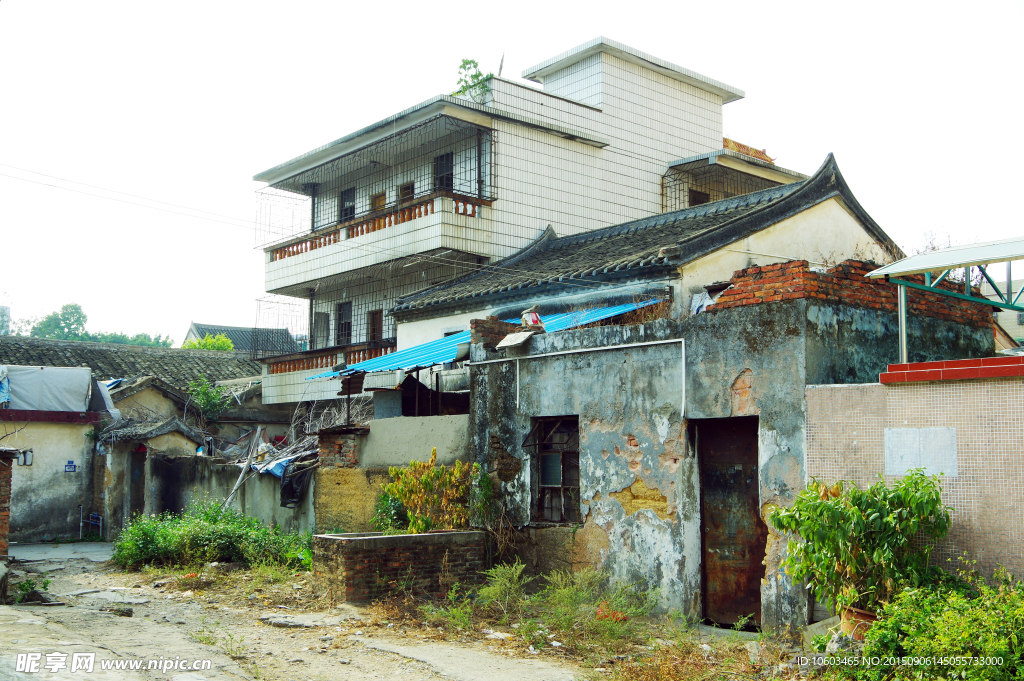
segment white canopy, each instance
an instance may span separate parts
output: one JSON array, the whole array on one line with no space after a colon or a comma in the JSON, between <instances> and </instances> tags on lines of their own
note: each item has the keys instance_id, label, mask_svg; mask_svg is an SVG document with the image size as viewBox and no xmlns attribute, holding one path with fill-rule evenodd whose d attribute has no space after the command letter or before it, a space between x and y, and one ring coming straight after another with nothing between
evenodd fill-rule
<instances>
[{"instance_id":1,"label":"white canopy","mask_svg":"<svg viewBox=\"0 0 1024 681\"><path fill-rule=\"evenodd\" d=\"M1024 260L1024 238L1014 238L1005 240L959 246L929 252L911 256L871 272L868 276L875 278L887 276L897 276L932 272L1018 260Z\"/></svg>"}]
</instances>

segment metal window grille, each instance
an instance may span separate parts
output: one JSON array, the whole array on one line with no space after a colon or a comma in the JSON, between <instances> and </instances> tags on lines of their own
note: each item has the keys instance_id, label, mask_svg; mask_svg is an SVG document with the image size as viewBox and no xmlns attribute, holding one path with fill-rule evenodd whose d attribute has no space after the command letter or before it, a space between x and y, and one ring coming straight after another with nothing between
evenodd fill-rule
<instances>
[{"instance_id":1,"label":"metal window grille","mask_svg":"<svg viewBox=\"0 0 1024 681\"><path fill-rule=\"evenodd\" d=\"M716 164L685 169L673 168L662 177L663 212L680 210L711 202L778 186L780 183L751 175Z\"/></svg>"}]
</instances>

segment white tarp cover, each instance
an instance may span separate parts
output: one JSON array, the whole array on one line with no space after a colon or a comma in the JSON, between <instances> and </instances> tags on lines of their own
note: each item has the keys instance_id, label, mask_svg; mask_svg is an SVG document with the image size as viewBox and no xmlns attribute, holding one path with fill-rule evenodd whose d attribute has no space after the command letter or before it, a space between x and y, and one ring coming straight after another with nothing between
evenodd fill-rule
<instances>
[{"instance_id":1,"label":"white tarp cover","mask_svg":"<svg viewBox=\"0 0 1024 681\"><path fill-rule=\"evenodd\" d=\"M91 369L87 367L47 367L6 365L9 380L11 400L8 408L18 410L64 411L81 412L88 411L91 379Z\"/></svg>"}]
</instances>

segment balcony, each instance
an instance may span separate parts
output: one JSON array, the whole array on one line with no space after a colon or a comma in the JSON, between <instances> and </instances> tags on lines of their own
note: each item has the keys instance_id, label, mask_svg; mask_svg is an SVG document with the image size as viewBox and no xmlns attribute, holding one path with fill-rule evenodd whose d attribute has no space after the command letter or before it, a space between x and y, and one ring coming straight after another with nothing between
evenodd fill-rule
<instances>
[{"instance_id":1,"label":"balcony","mask_svg":"<svg viewBox=\"0 0 1024 681\"><path fill-rule=\"evenodd\" d=\"M483 257L494 257L490 213L492 201L448 192L439 192L406 205L392 206L320 231L267 247L265 291L287 295L303 295L310 282L403 257L411 256L439 249L457 251Z\"/></svg>"},{"instance_id":2,"label":"balcony","mask_svg":"<svg viewBox=\"0 0 1024 681\"><path fill-rule=\"evenodd\" d=\"M309 377L322 373L341 363L352 364L385 355L395 351L396 347L395 338L385 340L305 352L263 360L263 399L265 404L289 403L305 401L337 399L339 386L338 381L308 381Z\"/></svg>"}]
</instances>

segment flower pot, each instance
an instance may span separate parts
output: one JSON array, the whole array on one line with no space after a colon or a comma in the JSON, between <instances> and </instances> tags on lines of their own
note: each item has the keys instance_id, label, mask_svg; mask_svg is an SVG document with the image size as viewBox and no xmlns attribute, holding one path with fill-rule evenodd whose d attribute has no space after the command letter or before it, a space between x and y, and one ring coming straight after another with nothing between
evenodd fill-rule
<instances>
[{"instance_id":1,"label":"flower pot","mask_svg":"<svg viewBox=\"0 0 1024 681\"><path fill-rule=\"evenodd\" d=\"M858 641L863 641L866 633L877 619L876 614L871 612L851 607L843 608L841 613L840 630L842 633L847 634Z\"/></svg>"}]
</instances>

